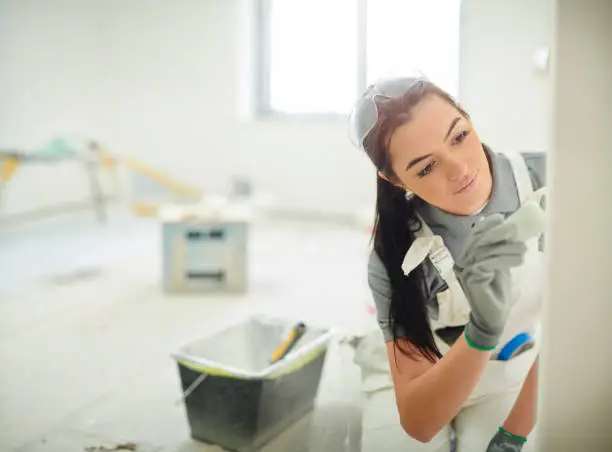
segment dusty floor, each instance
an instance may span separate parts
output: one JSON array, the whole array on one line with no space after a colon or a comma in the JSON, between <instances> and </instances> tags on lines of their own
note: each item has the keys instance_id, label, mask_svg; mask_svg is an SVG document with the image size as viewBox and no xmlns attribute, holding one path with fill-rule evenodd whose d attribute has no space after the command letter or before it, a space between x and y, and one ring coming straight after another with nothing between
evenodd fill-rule
<instances>
[{"instance_id":1,"label":"dusty floor","mask_svg":"<svg viewBox=\"0 0 612 452\"><path fill-rule=\"evenodd\" d=\"M221 450L191 440L183 404L177 402L181 394L176 366L169 354L178 347L254 313L297 316L307 321L348 330L364 320L369 296L365 279L368 239L365 232L327 225L259 222L253 226L249 249L250 289L246 296L164 296L160 290L160 229L154 221L132 219L124 211L116 211L107 226L97 225L91 215L72 216L0 233L0 450L4 452L72 451L103 452L120 450L189 452ZM359 373L346 346L333 343L328 354L315 410L267 447L267 451L357 451L360 437Z\"/></svg>"}]
</instances>

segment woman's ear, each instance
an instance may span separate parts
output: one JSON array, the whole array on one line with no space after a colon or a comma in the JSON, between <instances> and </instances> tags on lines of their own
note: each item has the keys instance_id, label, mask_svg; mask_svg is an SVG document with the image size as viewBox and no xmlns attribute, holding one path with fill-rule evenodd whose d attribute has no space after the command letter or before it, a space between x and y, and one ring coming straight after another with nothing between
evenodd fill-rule
<instances>
[{"instance_id":1,"label":"woman's ear","mask_svg":"<svg viewBox=\"0 0 612 452\"><path fill-rule=\"evenodd\" d=\"M378 176L386 181L390 183L392 183L390 179L383 173L380 171L378 171Z\"/></svg>"},{"instance_id":2,"label":"woman's ear","mask_svg":"<svg viewBox=\"0 0 612 452\"><path fill-rule=\"evenodd\" d=\"M378 176L398 188L406 190L405 189L405 188L401 183L395 182L392 180L390 178L380 171L378 171Z\"/></svg>"},{"instance_id":3,"label":"woman's ear","mask_svg":"<svg viewBox=\"0 0 612 452\"><path fill-rule=\"evenodd\" d=\"M401 189L405 191L405 195L407 200L413 199L414 195L410 190L409 190L402 185L394 182L390 180L387 176L380 171L378 171L378 176L384 180L390 183L396 187Z\"/></svg>"}]
</instances>

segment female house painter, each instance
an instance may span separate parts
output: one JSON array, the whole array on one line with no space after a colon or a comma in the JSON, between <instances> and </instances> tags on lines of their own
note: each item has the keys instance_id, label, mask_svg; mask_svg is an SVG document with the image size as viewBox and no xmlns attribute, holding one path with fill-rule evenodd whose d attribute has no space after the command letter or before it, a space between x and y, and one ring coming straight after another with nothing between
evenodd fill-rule
<instances>
[{"instance_id":1,"label":"female house painter","mask_svg":"<svg viewBox=\"0 0 612 452\"><path fill-rule=\"evenodd\" d=\"M481 142L466 111L450 95L423 76L388 78L368 87L349 116L352 141L367 154L377 170L377 201L373 243L368 266L368 280L374 299L377 320L384 339L399 421L397 428L405 437L403 451L450 451L453 443L457 452L501 452L529 450L536 414L538 333L541 306L542 238L543 226L538 211L545 181L545 157L539 152L506 154L497 152ZM383 449L394 433L383 429L372 437Z\"/></svg>"}]
</instances>

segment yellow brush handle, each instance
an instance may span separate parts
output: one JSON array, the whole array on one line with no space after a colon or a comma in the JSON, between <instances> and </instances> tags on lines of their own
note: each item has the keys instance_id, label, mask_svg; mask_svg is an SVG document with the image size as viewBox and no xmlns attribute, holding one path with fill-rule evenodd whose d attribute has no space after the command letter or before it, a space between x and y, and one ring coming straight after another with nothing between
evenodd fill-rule
<instances>
[{"instance_id":1,"label":"yellow brush handle","mask_svg":"<svg viewBox=\"0 0 612 452\"><path fill-rule=\"evenodd\" d=\"M294 345L304 333L306 329L306 325L300 322L292 328L287 338L283 342L273 353L271 359L272 362L275 362L282 358Z\"/></svg>"}]
</instances>

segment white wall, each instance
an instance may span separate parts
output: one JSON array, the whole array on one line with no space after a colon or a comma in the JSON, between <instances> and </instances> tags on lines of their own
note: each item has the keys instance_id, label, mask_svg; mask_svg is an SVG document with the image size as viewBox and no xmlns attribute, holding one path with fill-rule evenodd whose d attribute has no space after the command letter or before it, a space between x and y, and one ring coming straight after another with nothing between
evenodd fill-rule
<instances>
[{"instance_id":1,"label":"white wall","mask_svg":"<svg viewBox=\"0 0 612 452\"><path fill-rule=\"evenodd\" d=\"M610 201L612 157L610 142L610 126L612 119L612 4L609 0L556 0L558 38L555 52L553 152L550 167L552 195L548 207L550 212L549 253L549 290L547 296L542 360L541 397L539 432L539 451L567 452L581 450L592 452L606 452L612 450L612 430L609 425L612 414L612 365L609 360L609 345L612 340L612 330L609 325L612 314L612 296L609 288L612 264L612 236L609 231L612 220L612 205Z\"/></svg>"},{"instance_id":2,"label":"white wall","mask_svg":"<svg viewBox=\"0 0 612 452\"><path fill-rule=\"evenodd\" d=\"M374 173L365 157L348 143L345 121L248 121L236 113L244 85L244 66L238 59L245 41L239 32L243 0L57 0L0 0L8 24L6 44L0 48L0 60L9 73L0 72L0 97L9 100L0 104L0 146L30 146L57 134L76 133L96 135L115 151L141 158L209 191L224 190L232 174L247 173L261 190L272 192L286 206L327 211L348 211L373 203ZM531 71L531 54L539 44L547 44L551 26L543 0L464 0L462 40L461 99L472 115L483 139L495 148L507 150L547 148L548 77ZM36 192L22 174L18 199L13 194L10 206L20 205L22 209L36 205ZM75 190L67 181L45 185L45 193L59 200ZM38 172L35 179L41 183L52 177L47 170Z\"/></svg>"},{"instance_id":3,"label":"white wall","mask_svg":"<svg viewBox=\"0 0 612 452\"><path fill-rule=\"evenodd\" d=\"M0 1L0 65L0 148L37 148L56 135L84 135L101 136L105 135L107 112L105 77L103 70L105 30L96 2L65 0L49 2L29 0ZM19 171L2 196L2 215L24 213L57 204L69 204L86 200L90 197L89 179L81 164L70 162L47 167L40 165L30 165Z\"/></svg>"},{"instance_id":4,"label":"white wall","mask_svg":"<svg viewBox=\"0 0 612 452\"><path fill-rule=\"evenodd\" d=\"M542 46L553 45L553 20L549 0L463 0L462 59L460 89L463 102L471 115L482 139L496 149L510 152L526 150L545 150L549 149L551 86L549 72L538 72L532 64L533 53Z\"/></svg>"}]
</instances>

